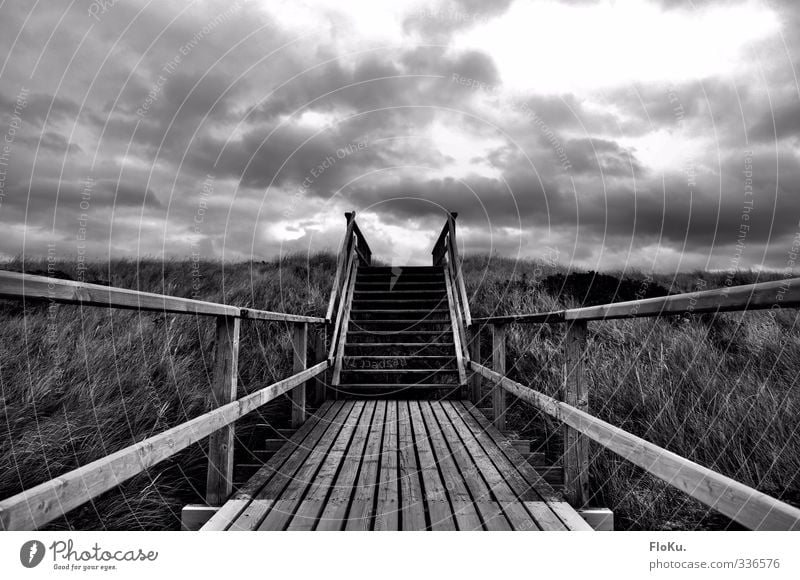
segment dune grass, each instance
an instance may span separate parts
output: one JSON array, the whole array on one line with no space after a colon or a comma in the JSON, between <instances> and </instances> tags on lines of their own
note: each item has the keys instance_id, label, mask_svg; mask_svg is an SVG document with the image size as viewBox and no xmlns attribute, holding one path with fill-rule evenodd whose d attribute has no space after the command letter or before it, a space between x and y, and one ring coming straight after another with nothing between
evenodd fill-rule
<instances>
[{"instance_id":1,"label":"dune grass","mask_svg":"<svg viewBox=\"0 0 800 580\"><path fill-rule=\"evenodd\" d=\"M196 416L210 408L209 391L213 328L212 318L0 301L0 497L6 497ZM588 371L592 414L781 499L795 501L800 495L800 436L797 425L800 403L796 384L800 361L800 334L796 311L758 313L591 323ZM335 267L333 255L315 255L251 264L193 263L189 260L91 263L84 279L107 281L110 285L292 313L324 316ZM196 445L51 524L49 529L178 529L180 507L203 499L206 461L204 445ZM700 529L727 525L704 507L611 454L592 445L592 484L596 503L614 508L621 529ZM464 273L474 316L553 310L575 303L537 288L544 277L565 271L559 265L472 255L465 260ZM555 396L562 379L562 329L558 326L510 325L507 364L511 378ZM289 328L281 323L244 322L240 351L240 396L287 376L291 371ZM522 402L514 402L509 409L509 427L537 439L553 461L558 459L560 427ZM283 398L264 407L258 415L237 423L237 434L244 437L256 421L288 427L288 405ZM656 282L674 290L693 289L701 275L709 288L724 283L724 275L695 273ZM74 263L60 261L55 268L77 278ZM755 273L742 273L735 282L754 281ZM47 270L43 262L25 264L28 270ZM14 261L4 267L19 270L21 265Z\"/></svg>"},{"instance_id":2,"label":"dune grass","mask_svg":"<svg viewBox=\"0 0 800 580\"><path fill-rule=\"evenodd\" d=\"M0 497L6 497L210 410L209 390L214 329L214 318L59 305L28 304L3 300L0 321ZM294 256L269 263L239 264L181 261L135 263L124 261L90 265L85 280L104 280L114 286L298 314L324 315L335 264L330 256ZM200 501L204 495L206 458L204 445L196 445L151 470L51 524L52 529L178 529L180 508L185 504ZM241 324L239 397L291 374L290 328L282 323L251 321ZM277 401L262 409L257 419L285 427L285 401ZM56 269L76 278L75 263L58 262ZM240 423L237 433L245 436L255 417ZM46 271L46 263L27 263L25 269ZM20 263L10 263L5 268L19 270Z\"/></svg>"},{"instance_id":3,"label":"dune grass","mask_svg":"<svg viewBox=\"0 0 800 580\"><path fill-rule=\"evenodd\" d=\"M590 323L586 370L588 378L591 413L652 442L778 498L796 503L800 496L800 395L796 392L800 364L800 328L797 310L774 311L600 322ZM729 522L687 496L592 443L591 480L595 504L608 506L615 510L618 527L625 529L701 529L726 527ZM537 282L559 268L527 263L509 278L510 266L485 269L486 257L467 259L463 269L474 316L500 315L515 312L541 312L577 305L537 290ZM515 325L508 326L507 365L509 377L555 397L563 378L563 328L558 325ZM509 411L508 427L537 439L552 460L557 460L560 447L560 426L525 404L515 400ZM668 288L694 289L701 277L709 289L724 284L728 275L697 273L656 281ZM743 272L736 275L736 283L764 281L776 276ZM490 336L484 336L483 353L490 353Z\"/></svg>"}]
</instances>

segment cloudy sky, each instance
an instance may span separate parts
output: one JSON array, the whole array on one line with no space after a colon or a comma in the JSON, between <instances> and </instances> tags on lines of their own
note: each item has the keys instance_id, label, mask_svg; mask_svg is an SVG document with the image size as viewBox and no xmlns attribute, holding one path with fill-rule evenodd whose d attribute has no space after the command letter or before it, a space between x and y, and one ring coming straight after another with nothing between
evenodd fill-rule
<instances>
[{"instance_id":1,"label":"cloudy sky","mask_svg":"<svg viewBox=\"0 0 800 580\"><path fill-rule=\"evenodd\" d=\"M376 256L394 264L427 263L446 210L457 211L462 251L554 259L583 268L671 271L698 268L786 268L800 231L800 95L795 66L800 56L800 3L792 0L702 1L452 0L437 2L111 0L59 2L12 0L0 3L0 257L55 255L184 257L196 254L229 260L272 257L283 252L335 249L343 230L343 212L354 208Z\"/></svg>"}]
</instances>

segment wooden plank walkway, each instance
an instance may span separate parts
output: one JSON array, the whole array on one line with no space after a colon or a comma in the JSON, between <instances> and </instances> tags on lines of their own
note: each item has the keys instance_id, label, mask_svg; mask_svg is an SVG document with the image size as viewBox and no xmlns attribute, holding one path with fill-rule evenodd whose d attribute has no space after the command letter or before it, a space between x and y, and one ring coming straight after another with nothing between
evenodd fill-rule
<instances>
[{"instance_id":1,"label":"wooden plank walkway","mask_svg":"<svg viewBox=\"0 0 800 580\"><path fill-rule=\"evenodd\" d=\"M202 530L587 530L592 529L472 405L464 401L397 400L343 400L326 402L299 430L205 525Z\"/></svg>"}]
</instances>

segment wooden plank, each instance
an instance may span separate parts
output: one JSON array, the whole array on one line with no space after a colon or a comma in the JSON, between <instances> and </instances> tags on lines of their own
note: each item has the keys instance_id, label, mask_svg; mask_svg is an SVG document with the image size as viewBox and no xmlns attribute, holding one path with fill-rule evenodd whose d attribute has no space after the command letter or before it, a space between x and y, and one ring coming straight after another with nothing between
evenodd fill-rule
<instances>
[{"instance_id":1,"label":"wooden plank","mask_svg":"<svg viewBox=\"0 0 800 580\"><path fill-rule=\"evenodd\" d=\"M486 317L472 318L473 325L507 324L518 323L551 324L563 323L565 321L564 310L544 313L533 313Z\"/></svg>"},{"instance_id":2,"label":"wooden plank","mask_svg":"<svg viewBox=\"0 0 800 580\"><path fill-rule=\"evenodd\" d=\"M618 318L640 317L690 313L698 314L727 311L768 309L774 307L792 308L800 306L800 277L777 281L729 287L662 297L601 305L569 310L565 312L565 320L604 320Z\"/></svg>"},{"instance_id":3,"label":"wooden plank","mask_svg":"<svg viewBox=\"0 0 800 580\"><path fill-rule=\"evenodd\" d=\"M432 253L433 259L432 266L439 266L446 252L444 245L445 238L449 233L449 223L446 221L433 247Z\"/></svg>"},{"instance_id":4,"label":"wooden plank","mask_svg":"<svg viewBox=\"0 0 800 580\"><path fill-rule=\"evenodd\" d=\"M400 483L401 511L401 530L424 530L428 528L425 510L425 499L420 478L420 470L417 463L408 401L398 401L399 462L398 467Z\"/></svg>"},{"instance_id":5,"label":"wooden plank","mask_svg":"<svg viewBox=\"0 0 800 580\"><path fill-rule=\"evenodd\" d=\"M468 428L477 442L483 449L515 496L527 509L536 525L535 526L525 525L518 529L530 530L538 528L545 530L566 530L567 528L549 508L543 498L532 484L526 481L500 448L501 443L508 443L502 439L500 444L486 432L462 403L453 404L453 409Z\"/></svg>"},{"instance_id":6,"label":"wooden plank","mask_svg":"<svg viewBox=\"0 0 800 580\"><path fill-rule=\"evenodd\" d=\"M466 365L469 360L469 350L467 346L467 335L464 324L463 307L458 292L456 281L456 277L455 266L453 262L448 261L445 267L449 275L454 307L456 316L455 322L458 324L459 335L461 339L460 343L462 350L462 356ZM462 385L466 386L466 380Z\"/></svg>"},{"instance_id":7,"label":"wooden plank","mask_svg":"<svg viewBox=\"0 0 800 580\"><path fill-rule=\"evenodd\" d=\"M503 376L505 376L506 370L506 326L495 324L492 327L492 352L493 370ZM505 430L506 400L505 390L498 384L494 384L492 388L492 398L493 420L495 427L500 431Z\"/></svg>"},{"instance_id":8,"label":"wooden plank","mask_svg":"<svg viewBox=\"0 0 800 580\"><path fill-rule=\"evenodd\" d=\"M470 455L481 476L485 481L492 495L502 508L505 515L514 530L529 530L537 528L529 513L505 480L483 447L477 440L474 433L468 427L461 416L455 409L453 401L442 401L441 406L462 442L464 447Z\"/></svg>"},{"instance_id":9,"label":"wooden plank","mask_svg":"<svg viewBox=\"0 0 800 580\"><path fill-rule=\"evenodd\" d=\"M313 482L326 457L338 439L341 432L347 430L357 422L363 406L356 406L353 401L343 401L343 414L337 417L337 424L331 424L322 437L310 451L300 467L277 496L274 504L260 526L258 530L281 530L285 529ZM264 497L263 492L258 498Z\"/></svg>"},{"instance_id":10,"label":"wooden plank","mask_svg":"<svg viewBox=\"0 0 800 580\"><path fill-rule=\"evenodd\" d=\"M481 519L474 502L457 466L433 411L430 400L419 402L434 455L434 459L440 470L447 494L451 503L459 530L466 530L470 531L483 529Z\"/></svg>"},{"instance_id":11,"label":"wooden plank","mask_svg":"<svg viewBox=\"0 0 800 580\"><path fill-rule=\"evenodd\" d=\"M298 447L308 447L313 429L319 429L336 416L337 408L333 406L332 402L327 402L298 430L291 437L272 457L269 461L258 470L220 509L200 530L205 531L225 531L247 508L253 499L269 481L276 474L284 467L285 463Z\"/></svg>"},{"instance_id":12,"label":"wooden plank","mask_svg":"<svg viewBox=\"0 0 800 580\"><path fill-rule=\"evenodd\" d=\"M457 288L456 292L460 294L460 298L467 327L471 326L472 322L468 299L464 282L457 242L456 231L455 214L451 214L447 219L450 232L448 239L448 245L450 249L451 256L451 260L454 270L454 284Z\"/></svg>"},{"instance_id":13,"label":"wooden plank","mask_svg":"<svg viewBox=\"0 0 800 580\"><path fill-rule=\"evenodd\" d=\"M561 399L567 404L588 413L588 392L584 368L588 332L586 321L573 321L566 329L564 352L564 380ZM563 448L562 465L564 477L564 492L567 500L573 507L584 507L589 501L589 461L588 438L567 425L563 425Z\"/></svg>"},{"instance_id":14,"label":"wooden plank","mask_svg":"<svg viewBox=\"0 0 800 580\"><path fill-rule=\"evenodd\" d=\"M413 440L419 457L419 468L424 488L424 500L429 517L430 523L429 529L436 531L449 531L456 530L456 523L451 505L435 459L423 418L419 401L409 401L409 415L412 425Z\"/></svg>"},{"instance_id":15,"label":"wooden plank","mask_svg":"<svg viewBox=\"0 0 800 580\"><path fill-rule=\"evenodd\" d=\"M474 319L474 323L555 323L574 320L604 320L686 314L699 314L732 311L769 309L774 308L800 308L800 278L789 278L782 280L744 285L638 300L550 312Z\"/></svg>"},{"instance_id":16,"label":"wooden plank","mask_svg":"<svg viewBox=\"0 0 800 580\"><path fill-rule=\"evenodd\" d=\"M283 322L287 322L304 323L320 325L328 323L325 318L283 313L246 308L239 308L240 313L239 315L241 319Z\"/></svg>"},{"instance_id":17,"label":"wooden plank","mask_svg":"<svg viewBox=\"0 0 800 580\"><path fill-rule=\"evenodd\" d=\"M241 311L238 307L227 305L100 285L6 271L0 271L0 298L35 300L46 300L50 302L88 306L104 306L116 308L155 311L170 313L188 313L200 315L225 316L239 316Z\"/></svg>"},{"instance_id":18,"label":"wooden plank","mask_svg":"<svg viewBox=\"0 0 800 580\"><path fill-rule=\"evenodd\" d=\"M293 330L292 342L293 358L293 371L295 374L302 371L306 368L307 354L307 345L308 325L304 323L295 323ZM291 417L291 426L296 429L305 422L306 416L306 403L307 383L300 385L291 391L291 397L292 406Z\"/></svg>"},{"instance_id":19,"label":"wooden plank","mask_svg":"<svg viewBox=\"0 0 800 580\"><path fill-rule=\"evenodd\" d=\"M201 527L201 531L223 531L227 530L231 523L237 518L250 502L250 499L230 499Z\"/></svg>"},{"instance_id":20,"label":"wooden plank","mask_svg":"<svg viewBox=\"0 0 800 580\"><path fill-rule=\"evenodd\" d=\"M355 229L353 230L357 237L357 239L360 249L365 256L365 265L370 265L372 252L367 242L365 237L361 231L358 225L354 219L353 224ZM353 216L355 216L355 212L353 212Z\"/></svg>"},{"instance_id":21,"label":"wooden plank","mask_svg":"<svg viewBox=\"0 0 800 580\"><path fill-rule=\"evenodd\" d=\"M489 369L473 362L471 366L485 377L501 383L505 389L551 416L569 425L600 444L712 508L750 529L757 530L800 530L800 510L649 442L564 403L499 375Z\"/></svg>"},{"instance_id":22,"label":"wooden plank","mask_svg":"<svg viewBox=\"0 0 800 580\"><path fill-rule=\"evenodd\" d=\"M349 506L344 500L345 493L340 491L339 482L324 512L317 529L322 530L341 529L340 520L345 520L345 530L362 531L370 530L374 513L374 509L378 488L378 476L386 412L386 401L376 401L374 414L367 441L362 457L357 480Z\"/></svg>"},{"instance_id":23,"label":"wooden plank","mask_svg":"<svg viewBox=\"0 0 800 580\"><path fill-rule=\"evenodd\" d=\"M358 273L358 264L353 261L348 288L346 293L343 297L344 307L341 313L341 324L340 329L336 343L331 346L336 348L336 353L334 361L334 367L332 379L332 385L339 386L340 382L343 360L352 304L353 291Z\"/></svg>"},{"instance_id":24,"label":"wooden plank","mask_svg":"<svg viewBox=\"0 0 800 580\"><path fill-rule=\"evenodd\" d=\"M343 276L346 271L345 266L351 253L350 250L350 244L353 239L353 232L355 212L354 211L345 214L347 226L345 234L340 245L339 251L337 255L337 266L326 316L327 321L333 320L333 314L337 300L341 292L341 286L343 283Z\"/></svg>"},{"instance_id":25,"label":"wooden plank","mask_svg":"<svg viewBox=\"0 0 800 580\"><path fill-rule=\"evenodd\" d=\"M233 531L247 531L257 529L281 493L298 472L313 448L329 429L337 429L341 421L347 417L348 410L343 403L337 402L330 406L323 415L313 421L307 421L299 431L281 451L261 468L233 498L234 500L249 499L248 505L231 524L229 529Z\"/></svg>"},{"instance_id":26,"label":"wooden plank","mask_svg":"<svg viewBox=\"0 0 800 580\"><path fill-rule=\"evenodd\" d=\"M327 361L309 369L207 413L155 436L146 439L4 500L0 501L0 530L28 530L37 528L92 499L177 453L270 401L287 391L324 371L328 366Z\"/></svg>"},{"instance_id":27,"label":"wooden plank","mask_svg":"<svg viewBox=\"0 0 800 580\"><path fill-rule=\"evenodd\" d=\"M475 326L470 332L470 360L474 360L479 363L481 363L481 353L480 334L479 327ZM479 403L481 399L481 376L477 373L473 373L470 379L469 399L475 404Z\"/></svg>"},{"instance_id":28,"label":"wooden plank","mask_svg":"<svg viewBox=\"0 0 800 580\"><path fill-rule=\"evenodd\" d=\"M325 325L317 332L314 335L313 355L315 364L323 361L327 359L326 339L329 326ZM314 379L314 400L315 404L320 405L326 400L327 396L327 380L326 382L327 373L323 373Z\"/></svg>"},{"instance_id":29,"label":"wooden plank","mask_svg":"<svg viewBox=\"0 0 800 580\"><path fill-rule=\"evenodd\" d=\"M253 319L279 321L303 321L311 323L322 323L326 320L321 318L279 313L153 293L74 281L0 270L0 298L30 300L43 300L53 303L116 308L179 314L191 314L207 316L229 316Z\"/></svg>"},{"instance_id":30,"label":"wooden plank","mask_svg":"<svg viewBox=\"0 0 800 580\"><path fill-rule=\"evenodd\" d=\"M449 274L445 267L445 277L446 290L448 299L449 313L454 344L460 385L466 385L466 378L465 365L463 355L463 343L459 333L458 316L455 309L452 287Z\"/></svg>"},{"instance_id":31,"label":"wooden plank","mask_svg":"<svg viewBox=\"0 0 800 580\"><path fill-rule=\"evenodd\" d=\"M368 431L374 405L370 405L364 401L357 401L352 404L353 408L350 418L341 429L334 442L312 479L308 479L307 488L288 525L288 530L309 531L313 530L321 513L324 509L327 498L332 492L334 483L347 458L351 446L362 446ZM356 439L357 434L361 436L361 441ZM365 417L368 411L371 417Z\"/></svg>"},{"instance_id":32,"label":"wooden plank","mask_svg":"<svg viewBox=\"0 0 800 580\"><path fill-rule=\"evenodd\" d=\"M370 438L370 433L375 426L376 421L378 430L382 430L383 412L385 405L380 405L374 401L365 402L365 407L353 438L353 442L348 450L340 471L332 488L330 495L325 502L315 530L341 530L347 522L347 513L351 498L358 490L356 482L363 465L367 451L366 447ZM380 455L375 455L374 460L378 460ZM375 486L375 477L371 484Z\"/></svg>"},{"instance_id":33,"label":"wooden plank","mask_svg":"<svg viewBox=\"0 0 800 580\"><path fill-rule=\"evenodd\" d=\"M487 530L511 530L511 526L504 516L501 506L494 499L480 472L480 466L474 463L471 456L466 450L462 442L440 402L433 402L432 407L443 436L446 441L466 486L469 490L478 511Z\"/></svg>"},{"instance_id":34,"label":"wooden plank","mask_svg":"<svg viewBox=\"0 0 800 580\"><path fill-rule=\"evenodd\" d=\"M238 365L240 322L236 317L225 316L217 318L211 391L212 405L218 408L235 400L237 395ZM208 445L208 466L206 492L206 501L209 506L221 506L230 495L233 488L234 450L234 425L231 423L210 435Z\"/></svg>"},{"instance_id":35,"label":"wooden plank","mask_svg":"<svg viewBox=\"0 0 800 580\"><path fill-rule=\"evenodd\" d=\"M497 457L497 464L509 483L518 495L524 499L524 503L540 526L546 530L577 530L592 531L591 527L580 516L544 479L488 420L476 406L468 407L462 403L458 408L464 411L463 415L468 424L473 425L475 431L482 430L482 435L477 438L488 437L496 446L500 453ZM514 474L515 472L522 477L522 482ZM557 516L558 521L552 520L553 515ZM467 416L471 417L474 422L470 421Z\"/></svg>"},{"instance_id":36,"label":"wooden plank","mask_svg":"<svg viewBox=\"0 0 800 580\"><path fill-rule=\"evenodd\" d=\"M351 285L351 280L354 276L355 254L351 252L347 259L344 282L345 286L340 299L334 324L330 347L329 359L334 359L339 338L342 333L341 329L342 327L343 316L347 301L346 299L347 289Z\"/></svg>"},{"instance_id":37,"label":"wooden plank","mask_svg":"<svg viewBox=\"0 0 800 580\"><path fill-rule=\"evenodd\" d=\"M378 531L394 531L399 530L399 508L398 453L398 442L397 401L387 401L386 422L382 448L378 490L375 511L374 529Z\"/></svg>"}]
</instances>

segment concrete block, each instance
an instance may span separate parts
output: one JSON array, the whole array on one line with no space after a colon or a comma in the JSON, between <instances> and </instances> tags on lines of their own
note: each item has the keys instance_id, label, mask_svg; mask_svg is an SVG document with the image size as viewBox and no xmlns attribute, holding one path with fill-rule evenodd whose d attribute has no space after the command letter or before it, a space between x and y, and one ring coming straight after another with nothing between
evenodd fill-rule
<instances>
[{"instance_id":1,"label":"concrete block","mask_svg":"<svg viewBox=\"0 0 800 580\"><path fill-rule=\"evenodd\" d=\"M607 508L585 508L577 510L583 519L596 531L614 531L614 518L613 511Z\"/></svg>"},{"instance_id":2,"label":"concrete block","mask_svg":"<svg viewBox=\"0 0 800 580\"><path fill-rule=\"evenodd\" d=\"M191 504L184 507L181 512L181 531L197 531L221 508L198 504Z\"/></svg>"}]
</instances>

